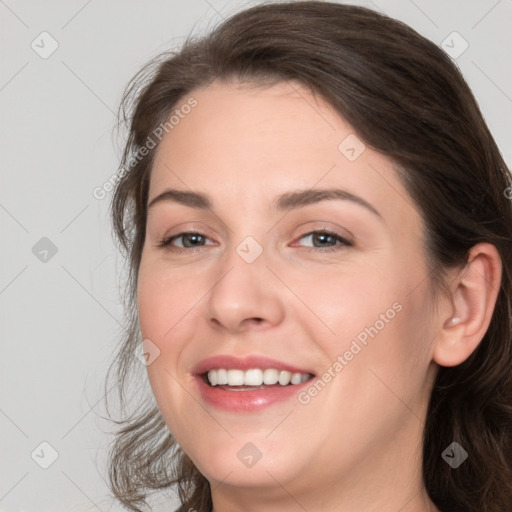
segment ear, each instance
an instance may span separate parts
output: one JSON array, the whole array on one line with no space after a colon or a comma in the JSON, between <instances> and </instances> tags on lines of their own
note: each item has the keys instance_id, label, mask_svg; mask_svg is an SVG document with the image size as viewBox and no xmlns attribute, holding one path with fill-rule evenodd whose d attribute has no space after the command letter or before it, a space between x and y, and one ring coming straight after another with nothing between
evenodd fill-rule
<instances>
[{"instance_id":1,"label":"ear","mask_svg":"<svg viewBox=\"0 0 512 512\"><path fill-rule=\"evenodd\" d=\"M461 271L457 272L450 286L450 300L443 303L440 312L440 331L434 346L433 359L438 365L449 367L458 365L465 361L477 347L483 338L489 326L496 302L501 283L502 265L500 256L495 246L488 243L479 243L470 250L467 263Z\"/></svg>"}]
</instances>

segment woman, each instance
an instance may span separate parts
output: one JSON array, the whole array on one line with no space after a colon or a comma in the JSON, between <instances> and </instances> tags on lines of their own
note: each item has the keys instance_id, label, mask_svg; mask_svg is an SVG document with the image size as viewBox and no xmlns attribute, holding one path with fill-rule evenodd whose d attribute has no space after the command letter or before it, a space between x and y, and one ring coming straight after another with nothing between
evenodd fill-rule
<instances>
[{"instance_id":1,"label":"woman","mask_svg":"<svg viewBox=\"0 0 512 512\"><path fill-rule=\"evenodd\" d=\"M256 6L235 15L202 39L187 41L179 52L167 54L142 70L127 89L122 108L130 131L112 204L114 229L130 263L128 305L132 320L115 366L121 389L127 384L140 343L155 403L146 401L122 423L109 457L112 493L130 510L141 511L151 491L178 489L183 510L212 511L504 511L512 508L511 246L512 210L507 195L512 180L473 96L457 68L439 48L403 24L365 8L321 2L290 2Z\"/></svg>"}]
</instances>

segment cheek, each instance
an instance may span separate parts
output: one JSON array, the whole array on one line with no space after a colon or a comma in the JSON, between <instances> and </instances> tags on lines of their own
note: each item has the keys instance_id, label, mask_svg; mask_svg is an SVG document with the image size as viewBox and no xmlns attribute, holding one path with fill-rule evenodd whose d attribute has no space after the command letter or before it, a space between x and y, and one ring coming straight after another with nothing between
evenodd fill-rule
<instances>
[{"instance_id":1,"label":"cheek","mask_svg":"<svg viewBox=\"0 0 512 512\"><path fill-rule=\"evenodd\" d=\"M158 355L146 368L150 384L156 401L171 432L181 439L187 439L187 431L180 418L187 418L190 411L194 409L194 404L187 393L183 393L183 382L186 377L181 363L185 349L192 333L190 319L194 315L192 307L197 301L194 291L197 281L177 278L177 272L163 266L156 261L142 260L138 278L137 296L138 312L142 339L148 339L157 347Z\"/></svg>"},{"instance_id":2,"label":"cheek","mask_svg":"<svg viewBox=\"0 0 512 512\"><path fill-rule=\"evenodd\" d=\"M156 258L143 258L139 269L137 292L137 306L142 339L150 340L159 356L146 369L158 403L163 405L168 397L173 397L173 406L178 407L181 400L179 382L185 382L188 377L185 361L190 359L191 342L197 335L199 313L204 306L205 295L209 288L204 278L189 271L174 268L167 263Z\"/></svg>"},{"instance_id":3,"label":"cheek","mask_svg":"<svg viewBox=\"0 0 512 512\"><path fill-rule=\"evenodd\" d=\"M177 277L178 273L167 268L157 261L142 260L139 272L137 291L137 304L142 336L153 340L163 349L164 340L173 339L173 343L180 340L174 336L192 306L196 302L195 298L194 281Z\"/></svg>"},{"instance_id":4,"label":"cheek","mask_svg":"<svg viewBox=\"0 0 512 512\"><path fill-rule=\"evenodd\" d=\"M170 297L157 273L141 268L139 274L137 292L137 301L140 325L143 338L148 338L156 340L160 339L164 332L165 327L164 322L165 317L163 313L167 308L172 315L172 304L169 304Z\"/></svg>"},{"instance_id":5,"label":"cheek","mask_svg":"<svg viewBox=\"0 0 512 512\"><path fill-rule=\"evenodd\" d=\"M393 278L391 273L384 273L381 266L378 267L347 265L337 269L333 266L327 267L299 280L294 286L297 296L303 298L305 304L313 314L298 319L308 318L307 323L317 328L311 333L311 339L323 340L335 351L343 348L346 341L352 339L376 322L380 328L380 316L390 310L388 316L394 318L396 312L393 308L394 303L401 300L401 294L400 285Z\"/></svg>"},{"instance_id":6,"label":"cheek","mask_svg":"<svg viewBox=\"0 0 512 512\"><path fill-rule=\"evenodd\" d=\"M421 268L405 261L396 261L380 262L378 266L367 265L361 268L346 269L342 272L326 271L322 281L319 276L304 283L300 293L308 299L308 304L318 318L314 319L317 329L311 331L312 339L316 340L332 362L340 355L347 353L347 359L356 359L365 366L374 365L382 366L387 374L393 377L393 372L403 368L406 372L420 361L423 366L428 364L428 351L433 333L429 329L429 309L426 299L428 286Z\"/></svg>"}]
</instances>

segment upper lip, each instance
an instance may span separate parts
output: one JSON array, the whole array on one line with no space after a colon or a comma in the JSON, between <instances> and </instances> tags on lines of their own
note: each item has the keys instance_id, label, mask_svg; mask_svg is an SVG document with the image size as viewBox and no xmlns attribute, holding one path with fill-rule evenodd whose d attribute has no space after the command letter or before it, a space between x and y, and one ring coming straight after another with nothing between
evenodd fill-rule
<instances>
[{"instance_id":1,"label":"upper lip","mask_svg":"<svg viewBox=\"0 0 512 512\"><path fill-rule=\"evenodd\" d=\"M308 373L315 374L310 370L302 368L274 359L262 356L253 355L241 357L237 357L230 355L218 355L204 359L194 368L193 373L197 375L201 375L213 369L238 369L242 370L257 369L272 369L288 371L292 373Z\"/></svg>"}]
</instances>

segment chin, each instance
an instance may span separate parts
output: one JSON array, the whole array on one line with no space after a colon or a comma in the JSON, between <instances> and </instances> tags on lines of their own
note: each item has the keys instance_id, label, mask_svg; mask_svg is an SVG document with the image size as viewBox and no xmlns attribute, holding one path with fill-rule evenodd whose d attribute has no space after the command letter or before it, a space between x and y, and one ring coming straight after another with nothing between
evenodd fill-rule
<instances>
[{"instance_id":1,"label":"chin","mask_svg":"<svg viewBox=\"0 0 512 512\"><path fill-rule=\"evenodd\" d=\"M207 478L210 483L220 482L224 485L230 485L238 487L275 487L276 480L283 485L291 479L297 478L302 472L301 468L307 468L306 454L296 449L292 450L292 444L296 447L302 443L292 442L287 446L283 439L277 437L273 440L265 439L268 432L259 437L252 435L246 435L227 439L222 442L211 440L207 443L208 447L204 446L200 447L194 443L191 451L187 452L200 472Z\"/></svg>"}]
</instances>

